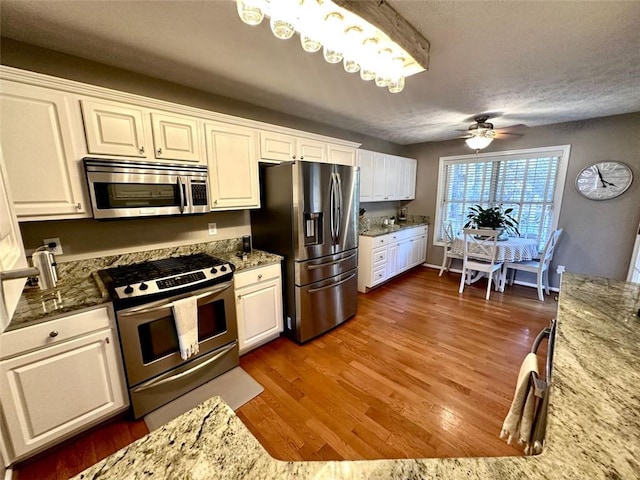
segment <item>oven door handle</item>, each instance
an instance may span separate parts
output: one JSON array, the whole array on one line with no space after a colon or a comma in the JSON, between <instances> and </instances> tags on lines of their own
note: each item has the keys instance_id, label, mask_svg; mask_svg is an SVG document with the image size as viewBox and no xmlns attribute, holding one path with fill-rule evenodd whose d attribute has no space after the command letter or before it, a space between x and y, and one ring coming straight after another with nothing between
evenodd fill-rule
<instances>
[{"instance_id":1,"label":"oven door handle","mask_svg":"<svg viewBox=\"0 0 640 480\"><path fill-rule=\"evenodd\" d=\"M349 260L356 256L356 253L354 253L348 256L334 261L317 264L310 265L308 266L308 270L312 270L321 268L337 264L344 261Z\"/></svg>"},{"instance_id":2,"label":"oven door handle","mask_svg":"<svg viewBox=\"0 0 640 480\"><path fill-rule=\"evenodd\" d=\"M124 317L153 312L173 307L173 300L162 304L149 307L141 306L141 307L129 309L118 313L118 317ZM232 286L232 282L230 281L219 285L215 288L196 296L197 300L203 299L217 294L226 289Z\"/></svg>"},{"instance_id":3,"label":"oven door handle","mask_svg":"<svg viewBox=\"0 0 640 480\"><path fill-rule=\"evenodd\" d=\"M232 350L237 345L237 340L235 340L210 359L203 362L196 366L178 374L172 375L162 378L157 378L144 383L130 391L137 393L155 387L175 381L186 376L190 375L211 364Z\"/></svg>"}]
</instances>

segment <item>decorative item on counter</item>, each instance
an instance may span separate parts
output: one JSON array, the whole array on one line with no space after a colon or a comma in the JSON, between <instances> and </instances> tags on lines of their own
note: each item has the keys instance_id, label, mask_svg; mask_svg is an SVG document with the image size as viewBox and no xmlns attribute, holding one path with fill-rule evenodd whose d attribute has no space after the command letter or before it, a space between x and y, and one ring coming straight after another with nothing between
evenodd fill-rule
<instances>
[{"instance_id":1,"label":"decorative item on counter","mask_svg":"<svg viewBox=\"0 0 640 480\"><path fill-rule=\"evenodd\" d=\"M407 216L408 208L406 207L402 207L399 211L398 220L399 222L403 222L407 220Z\"/></svg>"},{"instance_id":2,"label":"decorative item on counter","mask_svg":"<svg viewBox=\"0 0 640 480\"><path fill-rule=\"evenodd\" d=\"M359 211L359 216L362 217L363 217L366 212L367 211L363 208L360 208Z\"/></svg>"},{"instance_id":3,"label":"decorative item on counter","mask_svg":"<svg viewBox=\"0 0 640 480\"><path fill-rule=\"evenodd\" d=\"M389 219L389 223L390 225L394 225L396 221L395 216L391 216Z\"/></svg>"}]
</instances>

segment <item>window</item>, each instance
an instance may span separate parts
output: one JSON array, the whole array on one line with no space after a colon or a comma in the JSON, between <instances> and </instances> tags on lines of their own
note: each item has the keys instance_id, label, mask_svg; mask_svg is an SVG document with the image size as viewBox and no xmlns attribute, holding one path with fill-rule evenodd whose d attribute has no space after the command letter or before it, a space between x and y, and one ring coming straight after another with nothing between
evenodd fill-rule
<instances>
[{"instance_id":1,"label":"window","mask_svg":"<svg viewBox=\"0 0 640 480\"><path fill-rule=\"evenodd\" d=\"M444 227L451 222L454 233L462 230L470 207L474 205L485 207L501 205L506 209L513 208L512 216L517 220L520 236L537 239L541 252L551 232L557 228L557 226L569 155L570 145L522 150L440 158L436 216L434 234L434 245L443 245Z\"/></svg>"}]
</instances>

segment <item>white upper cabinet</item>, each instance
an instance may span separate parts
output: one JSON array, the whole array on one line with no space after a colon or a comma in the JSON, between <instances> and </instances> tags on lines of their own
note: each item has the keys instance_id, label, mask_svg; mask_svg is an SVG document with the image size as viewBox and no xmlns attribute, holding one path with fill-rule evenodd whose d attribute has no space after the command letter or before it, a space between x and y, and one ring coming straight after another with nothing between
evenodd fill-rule
<instances>
[{"instance_id":1,"label":"white upper cabinet","mask_svg":"<svg viewBox=\"0 0 640 480\"><path fill-rule=\"evenodd\" d=\"M144 113L142 109L131 106L127 106L88 100L81 100L87 144L87 150L91 154L126 156L146 158L152 145L147 142L147 135L145 134Z\"/></svg>"},{"instance_id":2,"label":"white upper cabinet","mask_svg":"<svg viewBox=\"0 0 640 480\"><path fill-rule=\"evenodd\" d=\"M328 162L334 164L348 165L352 166L356 165L356 148L352 147L345 146L333 144L328 144Z\"/></svg>"},{"instance_id":3,"label":"white upper cabinet","mask_svg":"<svg viewBox=\"0 0 640 480\"><path fill-rule=\"evenodd\" d=\"M165 113L153 113L151 114L155 154L156 159L170 159L195 162L199 162L202 157L198 132L199 121L197 119Z\"/></svg>"},{"instance_id":4,"label":"white upper cabinet","mask_svg":"<svg viewBox=\"0 0 640 480\"><path fill-rule=\"evenodd\" d=\"M327 162L327 144L316 140L273 132L267 131L260 131L260 158L264 160L270 160L278 162L297 160L302 160L320 162Z\"/></svg>"},{"instance_id":5,"label":"white upper cabinet","mask_svg":"<svg viewBox=\"0 0 640 480\"><path fill-rule=\"evenodd\" d=\"M257 131L251 128L216 122L207 122L205 127L207 150L207 157L209 162L210 198L212 210L221 210L259 207L258 163L257 146Z\"/></svg>"},{"instance_id":6,"label":"white upper cabinet","mask_svg":"<svg viewBox=\"0 0 640 480\"><path fill-rule=\"evenodd\" d=\"M358 154L358 164L361 168L360 177L360 202L366 202L409 200L415 198L415 189L417 161L413 159L359 149Z\"/></svg>"},{"instance_id":7,"label":"white upper cabinet","mask_svg":"<svg viewBox=\"0 0 640 480\"><path fill-rule=\"evenodd\" d=\"M16 215L23 220L44 220L61 218L89 217L84 182L84 174L80 160L74 149L74 135L81 135L82 129L79 107L68 95L58 91L2 80L0 84L0 118L2 125L0 136L7 172L8 182L11 187Z\"/></svg>"},{"instance_id":8,"label":"white upper cabinet","mask_svg":"<svg viewBox=\"0 0 640 480\"><path fill-rule=\"evenodd\" d=\"M296 138L296 151L299 159L302 160L320 162L327 162L327 145L322 142L310 139L302 138Z\"/></svg>"},{"instance_id":9,"label":"white upper cabinet","mask_svg":"<svg viewBox=\"0 0 640 480\"><path fill-rule=\"evenodd\" d=\"M88 153L95 155L136 157L156 161L185 161L199 163L204 163L199 132L199 119L176 114L161 112L150 112L144 108L126 104L97 100L81 99Z\"/></svg>"},{"instance_id":10,"label":"white upper cabinet","mask_svg":"<svg viewBox=\"0 0 640 480\"><path fill-rule=\"evenodd\" d=\"M374 152L363 150L358 150L357 155L357 164L360 168L360 202L369 202L374 201L373 197L374 187Z\"/></svg>"}]
</instances>

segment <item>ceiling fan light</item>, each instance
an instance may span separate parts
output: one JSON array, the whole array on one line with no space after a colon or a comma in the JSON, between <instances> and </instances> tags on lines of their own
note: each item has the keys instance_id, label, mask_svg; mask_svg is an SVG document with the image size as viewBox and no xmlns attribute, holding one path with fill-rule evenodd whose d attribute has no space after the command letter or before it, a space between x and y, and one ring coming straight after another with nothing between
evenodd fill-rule
<instances>
[{"instance_id":1,"label":"ceiling fan light","mask_svg":"<svg viewBox=\"0 0 640 480\"><path fill-rule=\"evenodd\" d=\"M260 24L264 18L263 1L261 0L237 0L237 9L240 19L245 23L252 26Z\"/></svg>"},{"instance_id":2,"label":"ceiling fan light","mask_svg":"<svg viewBox=\"0 0 640 480\"><path fill-rule=\"evenodd\" d=\"M482 136L473 136L469 138L465 139L466 144L471 148L475 150L485 149L493 140L493 138L489 136L485 136L481 135Z\"/></svg>"}]
</instances>

